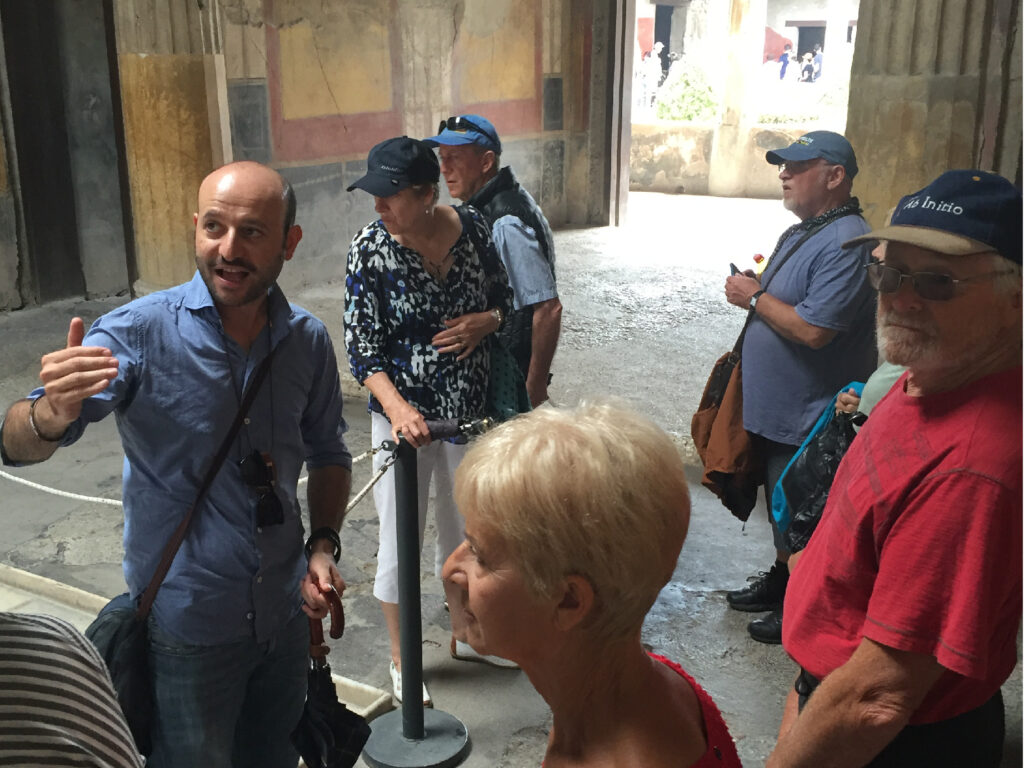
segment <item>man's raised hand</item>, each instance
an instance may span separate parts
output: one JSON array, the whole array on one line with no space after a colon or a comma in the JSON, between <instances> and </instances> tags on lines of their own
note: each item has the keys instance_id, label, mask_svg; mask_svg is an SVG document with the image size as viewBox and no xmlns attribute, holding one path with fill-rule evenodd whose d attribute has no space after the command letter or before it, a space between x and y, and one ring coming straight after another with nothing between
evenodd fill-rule
<instances>
[{"instance_id":1,"label":"man's raised hand","mask_svg":"<svg viewBox=\"0 0 1024 768\"><path fill-rule=\"evenodd\" d=\"M81 318L75 317L70 321L66 348L42 356L40 378L45 388L45 404L52 415L53 426L66 426L78 417L84 400L106 388L118 374L118 362L110 350L102 347L81 347L85 333L84 324Z\"/></svg>"}]
</instances>

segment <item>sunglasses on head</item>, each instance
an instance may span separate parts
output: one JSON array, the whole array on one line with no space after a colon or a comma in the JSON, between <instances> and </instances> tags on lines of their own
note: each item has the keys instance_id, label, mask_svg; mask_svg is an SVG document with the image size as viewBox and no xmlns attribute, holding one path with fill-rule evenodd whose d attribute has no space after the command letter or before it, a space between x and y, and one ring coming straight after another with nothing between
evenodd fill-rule
<instances>
[{"instance_id":1,"label":"sunglasses on head","mask_svg":"<svg viewBox=\"0 0 1024 768\"><path fill-rule=\"evenodd\" d=\"M920 298L931 301L946 301L953 298L958 285L976 280L1007 274L1008 270L995 271L964 278L954 278L948 274L925 272L906 273L873 258L865 267L869 284L880 293L896 293L905 279L910 281L913 288Z\"/></svg>"},{"instance_id":2,"label":"sunglasses on head","mask_svg":"<svg viewBox=\"0 0 1024 768\"><path fill-rule=\"evenodd\" d=\"M257 523L259 527L278 525L283 523L284 517L283 507L273 488L276 481L273 461L270 455L254 449L250 454L239 461L239 466L244 483L258 494L257 505Z\"/></svg>"},{"instance_id":3,"label":"sunglasses on head","mask_svg":"<svg viewBox=\"0 0 1024 768\"><path fill-rule=\"evenodd\" d=\"M491 139L490 133L466 118L459 116L451 116L444 120L440 121L438 133L442 132L446 129L451 131L462 132L472 130L480 133Z\"/></svg>"}]
</instances>

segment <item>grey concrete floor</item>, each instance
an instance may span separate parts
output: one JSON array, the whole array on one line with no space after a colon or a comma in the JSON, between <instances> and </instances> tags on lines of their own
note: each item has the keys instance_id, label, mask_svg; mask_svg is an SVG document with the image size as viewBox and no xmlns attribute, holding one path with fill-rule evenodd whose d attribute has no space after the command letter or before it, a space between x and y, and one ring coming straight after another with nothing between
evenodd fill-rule
<instances>
[{"instance_id":1,"label":"grey concrete floor","mask_svg":"<svg viewBox=\"0 0 1024 768\"><path fill-rule=\"evenodd\" d=\"M689 422L712 362L733 343L744 315L725 303L722 290L730 261L745 269L755 252L770 253L779 233L794 220L777 201L738 200L634 193L630 198L630 222L626 227L567 230L556 233L560 292L566 309L551 394L556 403L611 396L625 399L676 436L691 466L696 464L688 438ZM744 628L751 617L726 609L723 593L770 563L772 553L764 508L759 508L744 528L698 482L695 470L690 473L693 511L690 533L674 575L648 617L643 638L658 651L681 662L709 691L722 709L746 765L761 765L771 748L794 667L780 647L761 645L749 639ZM437 707L464 720L472 739L469 768L536 768L543 754L550 713L522 673L453 661L448 654L449 629L439 582L434 576L430 528L421 567L424 670ZM49 495L0 478L1 562L105 596L121 593L121 512L118 508ZM371 593L379 526L369 497L350 513L342 533L347 627L344 639L334 642L330 663L341 674L389 691L387 641L381 614ZM0 406L5 406L35 386L40 354L63 345L68 321L75 313L89 321L123 300L59 302L0 316ZM92 496L119 498L122 457L113 421L92 426L84 439L43 465L13 470L16 475L45 485ZM291 292L290 299L312 310L327 323L342 356L341 309L343 283L334 281ZM1007 702L1007 765L1021 765L1021 664L1003 689ZM371 447L364 399L354 396L345 401L353 453ZM355 467L353 488L360 488L370 476L368 461Z\"/></svg>"}]
</instances>

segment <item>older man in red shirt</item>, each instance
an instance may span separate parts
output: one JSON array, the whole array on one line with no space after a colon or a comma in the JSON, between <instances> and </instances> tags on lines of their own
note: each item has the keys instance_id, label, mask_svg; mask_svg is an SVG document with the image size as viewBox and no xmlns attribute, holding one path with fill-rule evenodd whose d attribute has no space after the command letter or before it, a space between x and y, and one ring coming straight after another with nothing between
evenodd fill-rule
<instances>
[{"instance_id":1,"label":"older man in red shirt","mask_svg":"<svg viewBox=\"0 0 1024 768\"><path fill-rule=\"evenodd\" d=\"M1022 586L1021 195L1007 180L984 171L948 171L922 190L901 200L889 226L850 241L881 240L867 277L878 293L878 344L886 359L909 368L875 409L840 466L820 525L793 573L785 601L784 647L801 667L769 766L999 766L1004 733L1000 688L1015 666Z\"/></svg>"}]
</instances>

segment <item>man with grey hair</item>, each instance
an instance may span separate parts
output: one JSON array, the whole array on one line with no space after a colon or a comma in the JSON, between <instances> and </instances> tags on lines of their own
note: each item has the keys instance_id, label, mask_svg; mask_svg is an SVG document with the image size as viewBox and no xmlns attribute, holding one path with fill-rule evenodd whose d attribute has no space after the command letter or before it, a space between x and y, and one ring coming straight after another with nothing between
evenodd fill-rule
<instances>
[{"instance_id":1,"label":"man with grey hair","mask_svg":"<svg viewBox=\"0 0 1024 768\"><path fill-rule=\"evenodd\" d=\"M777 560L768 571L750 579L750 585L726 594L732 609L748 612L772 612L749 623L748 630L755 641L781 643L783 600L788 580L789 548L771 513L771 495L782 472L834 394L850 381L864 381L877 366L873 322L874 300L862 269L868 255L866 247L844 252L842 242L868 231L856 198L851 196L852 180L858 171L854 150L844 136L828 131L811 131L789 146L766 153L766 161L778 166L784 206L801 220L783 233L759 280L751 272L728 277L725 288L726 298L732 304L750 313L742 348L743 426L753 437L754 452L763 466L762 478Z\"/></svg>"},{"instance_id":2,"label":"man with grey hair","mask_svg":"<svg viewBox=\"0 0 1024 768\"><path fill-rule=\"evenodd\" d=\"M1005 178L979 170L947 171L923 189L900 200L890 225L845 244L881 241L866 272L878 295L879 347L887 360L908 368L874 410L839 466L821 521L793 573L785 603L784 648L802 668L788 699L778 742L768 766L999 766L1004 738L1002 685L1015 667L1022 590L1021 195Z\"/></svg>"},{"instance_id":3,"label":"man with grey hair","mask_svg":"<svg viewBox=\"0 0 1024 768\"><path fill-rule=\"evenodd\" d=\"M524 377L531 404L535 407L547 400L551 366L560 333L562 308L555 282L555 253L552 233L544 214L531 196L519 183L509 166L500 167L502 146L494 125L481 115L451 116L440 124L438 134L423 141L439 148L441 170L451 195L480 210L490 222L495 246L507 271L514 294L514 309L508 318L499 319L499 333L514 356Z\"/></svg>"}]
</instances>

